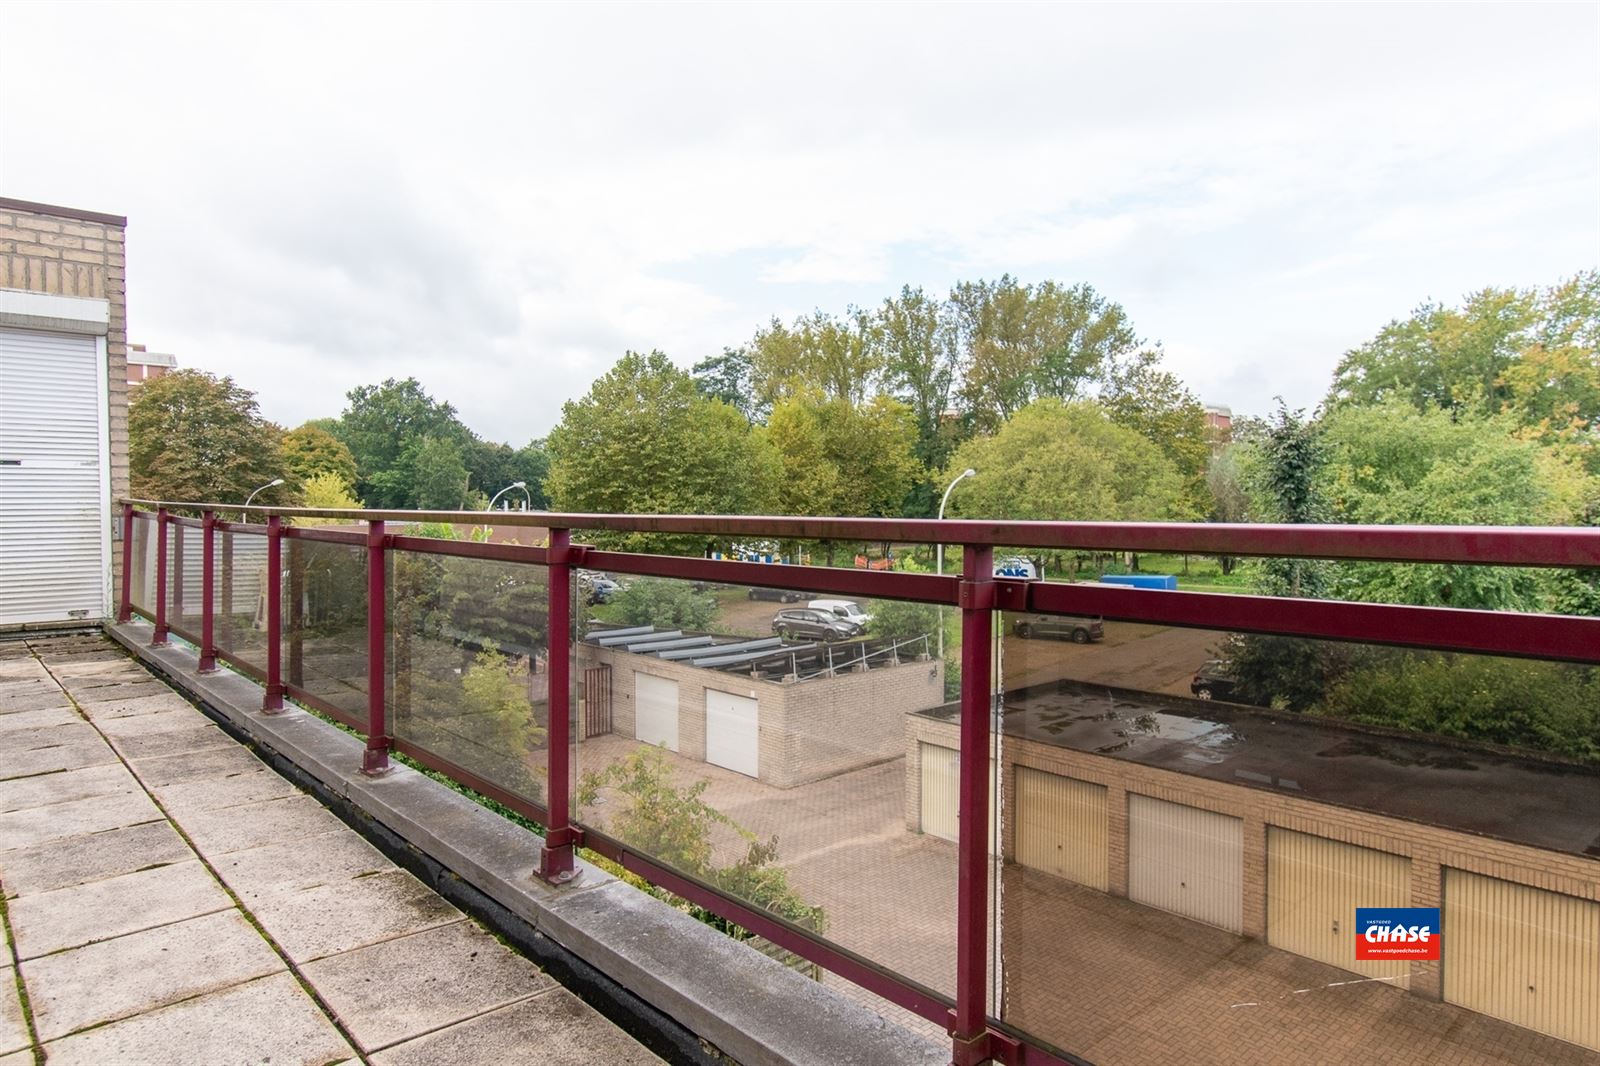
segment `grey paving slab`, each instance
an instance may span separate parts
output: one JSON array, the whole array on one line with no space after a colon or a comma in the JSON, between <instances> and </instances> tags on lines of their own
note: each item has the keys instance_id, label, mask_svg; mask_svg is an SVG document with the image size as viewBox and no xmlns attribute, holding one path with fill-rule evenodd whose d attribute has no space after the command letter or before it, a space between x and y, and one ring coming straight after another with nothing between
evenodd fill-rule
<instances>
[{"instance_id":1,"label":"grey paving slab","mask_svg":"<svg viewBox=\"0 0 1600 1066\"><path fill-rule=\"evenodd\" d=\"M0 1066L34 1066L34 1059L32 1051L28 1050L10 1054L0 1055Z\"/></svg>"},{"instance_id":2,"label":"grey paving slab","mask_svg":"<svg viewBox=\"0 0 1600 1066\"><path fill-rule=\"evenodd\" d=\"M28 729L80 723L83 721L69 705L35 710L20 711L10 714L0 715L0 735Z\"/></svg>"},{"instance_id":3,"label":"grey paving slab","mask_svg":"<svg viewBox=\"0 0 1600 1066\"><path fill-rule=\"evenodd\" d=\"M206 716L190 705L181 706L151 714L119 717L95 722L95 726L106 738L114 740L136 736L182 731L201 730L212 724Z\"/></svg>"},{"instance_id":4,"label":"grey paving slab","mask_svg":"<svg viewBox=\"0 0 1600 1066\"><path fill-rule=\"evenodd\" d=\"M71 720L47 725L41 725L4 732L0 732L0 756L9 756L34 750L91 741L97 741L101 739L94 727L75 715Z\"/></svg>"},{"instance_id":5,"label":"grey paving slab","mask_svg":"<svg viewBox=\"0 0 1600 1066\"><path fill-rule=\"evenodd\" d=\"M14 973L8 956L4 965L0 965L0 1056L29 1048L31 1041L14 980Z\"/></svg>"},{"instance_id":6,"label":"grey paving slab","mask_svg":"<svg viewBox=\"0 0 1600 1066\"><path fill-rule=\"evenodd\" d=\"M509 1004L552 987L555 981L468 920L331 956L307 965L301 971L364 1051L375 1051Z\"/></svg>"},{"instance_id":7,"label":"grey paving slab","mask_svg":"<svg viewBox=\"0 0 1600 1066\"><path fill-rule=\"evenodd\" d=\"M212 732L188 731L177 734L158 734L130 739L141 741L157 740L164 737L199 741L203 746L195 750L149 758L129 758L133 771L146 786L151 788L200 781L222 779L255 772L264 768L264 764L249 751L213 728ZM226 742L226 746L217 746L214 737L220 737Z\"/></svg>"},{"instance_id":8,"label":"grey paving slab","mask_svg":"<svg viewBox=\"0 0 1600 1066\"><path fill-rule=\"evenodd\" d=\"M29 848L0 852L0 880L8 897L43 892L134 872L150 867L191 860L194 854L168 822L160 820L133 826L54 840Z\"/></svg>"},{"instance_id":9,"label":"grey paving slab","mask_svg":"<svg viewBox=\"0 0 1600 1066\"><path fill-rule=\"evenodd\" d=\"M15 686L8 686L6 691L0 692L0 714L11 713L49 708L70 706L69 698L52 682L41 681Z\"/></svg>"},{"instance_id":10,"label":"grey paving slab","mask_svg":"<svg viewBox=\"0 0 1600 1066\"><path fill-rule=\"evenodd\" d=\"M47 1042L91 1025L136 1015L165 1005L286 969L281 960L236 909L24 962L21 967L40 1040Z\"/></svg>"},{"instance_id":11,"label":"grey paving slab","mask_svg":"<svg viewBox=\"0 0 1600 1066\"><path fill-rule=\"evenodd\" d=\"M501 1066L506 1063L528 1061L530 1049L537 1049L537 1061L543 1066L591 1066L595 1064L653 1064L661 1061L610 1022L562 987L454 1025L370 1056L374 1066L435 1066L444 1062L456 1066Z\"/></svg>"},{"instance_id":12,"label":"grey paving slab","mask_svg":"<svg viewBox=\"0 0 1600 1066\"><path fill-rule=\"evenodd\" d=\"M406 872L399 870L267 897L252 906L252 912L288 956L299 964L343 951L462 919L461 913Z\"/></svg>"},{"instance_id":13,"label":"grey paving slab","mask_svg":"<svg viewBox=\"0 0 1600 1066\"><path fill-rule=\"evenodd\" d=\"M218 810L197 811L183 815L183 828L199 852L214 862L221 856L234 852L314 836L340 828L345 825L313 797L297 792L290 796L234 806Z\"/></svg>"},{"instance_id":14,"label":"grey paving slab","mask_svg":"<svg viewBox=\"0 0 1600 1066\"><path fill-rule=\"evenodd\" d=\"M115 754L101 738L96 737L27 751L5 752L0 759L0 781L103 764L117 761Z\"/></svg>"},{"instance_id":15,"label":"grey paving slab","mask_svg":"<svg viewBox=\"0 0 1600 1066\"><path fill-rule=\"evenodd\" d=\"M145 681L134 682L118 686L86 690L78 702L82 704L114 700L125 700L144 697L170 694L172 690L164 683L152 678Z\"/></svg>"},{"instance_id":16,"label":"grey paving slab","mask_svg":"<svg viewBox=\"0 0 1600 1066\"><path fill-rule=\"evenodd\" d=\"M185 755L213 749L229 748L240 749L239 743L214 725L208 724L197 728L113 738L111 742L114 749L125 758L131 760L146 760L175 755Z\"/></svg>"},{"instance_id":17,"label":"grey paving slab","mask_svg":"<svg viewBox=\"0 0 1600 1066\"><path fill-rule=\"evenodd\" d=\"M210 860L218 875L248 906L277 893L303 890L322 885L331 885L364 875L395 870L395 866L366 840L347 828L340 826L322 835L232 853Z\"/></svg>"},{"instance_id":18,"label":"grey paving slab","mask_svg":"<svg viewBox=\"0 0 1600 1066\"><path fill-rule=\"evenodd\" d=\"M83 699L78 700L80 708L89 719L98 723L110 719L139 716L166 711L192 709L191 705L180 696L170 690L146 696L129 697L121 695L120 690L107 690L107 698L101 700ZM112 693L117 693L113 699Z\"/></svg>"},{"instance_id":19,"label":"grey paving slab","mask_svg":"<svg viewBox=\"0 0 1600 1066\"><path fill-rule=\"evenodd\" d=\"M0 862L7 850L35 846L48 841L124 827L160 819L160 811L143 792L125 792L96 796L47 806L33 807L0 814Z\"/></svg>"},{"instance_id":20,"label":"grey paving slab","mask_svg":"<svg viewBox=\"0 0 1600 1066\"><path fill-rule=\"evenodd\" d=\"M130 677L147 680L151 676L141 666L124 654L117 653L101 657L75 659L53 664L46 660L52 671L62 682L99 677Z\"/></svg>"},{"instance_id":21,"label":"grey paving slab","mask_svg":"<svg viewBox=\"0 0 1600 1066\"><path fill-rule=\"evenodd\" d=\"M152 1066L222 1066L266 1064L273 1066L318 1066L352 1057L353 1049L288 973L262 978L52 1042L45 1047L51 1066L104 1066L109 1063L137 1063Z\"/></svg>"},{"instance_id":22,"label":"grey paving slab","mask_svg":"<svg viewBox=\"0 0 1600 1066\"><path fill-rule=\"evenodd\" d=\"M118 762L84 768L0 781L0 813L56 804L98 796L137 790L139 786L133 775Z\"/></svg>"},{"instance_id":23,"label":"grey paving slab","mask_svg":"<svg viewBox=\"0 0 1600 1066\"><path fill-rule=\"evenodd\" d=\"M15 681L41 679L49 677L45 667L29 653L0 656L0 685Z\"/></svg>"},{"instance_id":24,"label":"grey paving slab","mask_svg":"<svg viewBox=\"0 0 1600 1066\"><path fill-rule=\"evenodd\" d=\"M25 960L214 912L230 909L233 903L197 859L20 897L8 902L18 958Z\"/></svg>"},{"instance_id":25,"label":"grey paving slab","mask_svg":"<svg viewBox=\"0 0 1600 1066\"><path fill-rule=\"evenodd\" d=\"M258 762L261 769L226 777L152 787L154 792L180 824L194 812L213 810L271 799L302 794L292 784Z\"/></svg>"}]
</instances>

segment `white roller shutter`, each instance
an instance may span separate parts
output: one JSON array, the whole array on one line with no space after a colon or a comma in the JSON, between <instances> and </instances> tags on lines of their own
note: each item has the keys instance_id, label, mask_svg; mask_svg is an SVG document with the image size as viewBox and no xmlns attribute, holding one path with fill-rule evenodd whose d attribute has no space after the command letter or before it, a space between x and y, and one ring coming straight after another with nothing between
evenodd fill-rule
<instances>
[{"instance_id":1,"label":"white roller shutter","mask_svg":"<svg viewBox=\"0 0 1600 1066\"><path fill-rule=\"evenodd\" d=\"M675 752L679 750L678 733L678 685L675 681L635 671L634 679L635 737L640 741L653 745L662 745Z\"/></svg>"},{"instance_id":2,"label":"white roller shutter","mask_svg":"<svg viewBox=\"0 0 1600 1066\"><path fill-rule=\"evenodd\" d=\"M1019 864L1107 892L1109 881L1107 793L1105 786L1021 766L1016 768L1016 860Z\"/></svg>"},{"instance_id":3,"label":"white roller shutter","mask_svg":"<svg viewBox=\"0 0 1600 1066\"><path fill-rule=\"evenodd\" d=\"M759 711L757 699L707 689L706 694L706 761L751 777L758 777L759 755Z\"/></svg>"},{"instance_id":4,"label":"white roller shutter","mask_svg":"<svg viewBox=\"0 0 1600 1066\"><path fill-rule=\"evenodd\" d=\"M100 342L95 337L0 329L0 625L104 618L109 604L109 457L106 422L107 384Z\"/></svg>"},{"instance_id":5,"label":"white roller shutter","mask_svg":"<svg viewBox=\"0 0 1600 1066\"><path fill-rule=\"evenodd\" d=\"M1355 913L1358 908L1409 907L1410 860L1405 857L1273 826L1268 828L1267 851L1268 944L1373 978L1383 978L1398 987L1408 987L1410 964L1407 960L1356 960L1355 955Z\"/></svg>"},{"instance_id":6,"label":"white roller shutter","mask_svg":"<svg viewBox=\"0 0 1600 1066\"><path fill-rule=\"evenodd\" d=\"M1237 933L1242 932L1242 820L1189 806L1134 794L1129 796L1129 899L1191 918Z\"/></svg>"}]
</instances>

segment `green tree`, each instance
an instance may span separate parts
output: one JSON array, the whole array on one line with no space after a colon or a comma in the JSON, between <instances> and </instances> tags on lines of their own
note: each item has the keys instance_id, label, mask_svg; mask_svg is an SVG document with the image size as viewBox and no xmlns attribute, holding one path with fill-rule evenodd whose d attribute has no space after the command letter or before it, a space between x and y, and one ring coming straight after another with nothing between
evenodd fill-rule
<instances>
[{"instance_id":1,"label":"green tree","mask_svg":"<svg viewBox=\"0 0 1600 1066\"><path fill-rule=\"evenodd\" d=\"M691 370L698 393L707 399L719 400L738 410L751 422L764 422L771 403L764 404L757 399L753 387L754 363L747 348L725 348L721 354L708 357L697 362Z\"/></svg>"},{"instance_id":2,"label":"green tree","mask_svg":"<svg viewBox=\"0 0 1600 1066\"><path fill-rule=\"evenodd\" d=\"M698 395L691 377L658 352L645 355L629 352L580 399L564 404L562 421L549 436L550 470L547 486L554 508L566 511L648 514L767 512L776 492L779 462L770 445L735 408ZM667 545L698 549L704 540L635 533L597 532L595 541L636 550Z\"/></svg>"},{"instance_id":3,"label":"green tree","mask_svg":"<svg viewBox=\"0 0 1600 1066\"><path fill-rule=\"evenodd\" d=\"M873 314L851 307L842 318L818 311L786 328L777 318L757 333L748 347L753 388L758 407L763 407L801 392L819 391L828 398L860 403L873 393L883 371L884 358L878 324Z\"/></svg>"},{"instance_id":4,"label":"green tree","mask_svg":"<svg viewBox=\"0 0 1600 1066\"><path fill-rule=\"evenodd\" d=\"M548 510L549 501L544 489L544 482L548 475L549 460L542 440L534 440L520 449L513 449L507 444L483 440L474 436L464 451L463 459L467 468L470 489L483 495L485 504L496 493L519 481L526 485L531 501L531 510ZM512 491L503 500L509 500L512 510L526 502L519 491Z\"/></svg>"},{"instance_id":5,"label":"green tree","mask_svg":"<svg viewBox=\"0 0 1600 1066\"><path fill-rule=\"evenodd\" d=\"M717 613L716 601L711 596L694 591L691 585L683 581L655 578L639 578L613 595L611 602L617 614L627 626L650 625L662 630L679 629L703 631L709 628Z\"/></svg>"},{"instance_id":6,"label":"green tree","mask_svg":"<svg viewBox=\"0 0 1600 1066\"><path fill-rule=\"evenodd\" d=\"M942 478L947 482L952 473L969 467L977 471L950 500L950 513L957 516L1023 520L1149 520L1169 518L1183 506L1183 479L1173 464L1156 446L1132 430L1112 422L1097 404L1046 399L1036 400L1009 419L994 436L973 438L958 448Z\"/></svg>"},{"instance_id":7,"label":"green tree","mask_svg":"<svg viewBox=\"0 0 1600 1066\"><path fill-rule=\"evenodd\" d=\"M960 392L967 415L981 432L992 432L1016 412L1037 398L1078 399L1100 378L1107 363L1137 348L1138 340L1121 306L1105 299L1087 284L1067 286L1051 281L1025 286L1007 274L997 280L957 283L949 299L957 334L962 381Z\"/></svg>"},{"instance_id":8,"label":"green tree","mask_svg":"<svg viewBox=\"0 0 1600 1066\"><path fill-rule=\"evenodd\" d=\"M873 617L867 628L871 635L894 639L912 639L923 636L931 636L936 633L940 624L939 608L931 604L894 600L880 600L871 602L867 612Z\"/></svg>"},{"instance_id":9,"label":"green tree","mask_svg":"<svg viewBox=\"0 0 1600 1066\"><path fill-rule=\"evenodd\" d=\"M427 435L414 439L394 469L404 473L411 487L412 506L426 510L453 510L462 508L467 498L469 476L462 454L462 448L455 440L445 437Z\"/></svg>"},{"instance_id":10,"label":"green tree","mask_svg":"<svg viewBox=\"0 0 1600 1066\"><path fill-rule=\"evenodd\" d=\"M327 430L309 422L283 435L281 444L291 486L302 486L320 475L330 474L336 477L346 486L353 487L356 482L356 463L348 447Z\"/></svg>"},{"instance_id":11,"label":"green tree","mask_svg":"<svg viewBox=\"0 0 1600 1066\"><path fill-rule=\"evenodd\" d=\"M134 393L128 416L130 474L133 495L140 498L179 501L242 503L253 490L287 473L278 429L260 417L254 393L236 384L231 377L220 377L197 370L181 369L145 383ZM291 500L291 488L282 486L265 489L255 497L258 503L283 505Z\"/></svg>"},{"instance_id":12,"label":"green tree","mask_svg":"<svg viewBox=\"0 0 1600 1066\"><path fill-rule=\"evenodd\" d=\"M947 305L926 295L922 289L905 286L897 298L886 299L878 311L878 327L884 357L884 383L891 393L909 406L918 431L914 454L926 472L942 469L954 442L944 430L944 419L956 378L956 331Z\"/></svg>"},{"instance_id":13,"label":"green tree","mask_svg":"<svg viewBox=\"0 0 1600 1066\"><path fill-rule=\"evenodd\" d=\"M1126 359L1108 361L1099 398L1114 422L1134 430L1159 447L1173 463L1186 483L1183 516L1192 519L1204 516L1208 509L1206 479L1212 448L1204 408L1177 376L1161 368L1161 352L1147 348Z\"/></svg>"},{"instance_id":14,"label":"green tree","mask_svg":"<svg viewBox=\"0 0 1600 1066\"><path fill-rule=\"evenodd\" d=\"M450 404L434 400L414 377L400 381L391 378L378 385L360 386L347 393L348 406L342 414L335 433L349 448L357 465L357 493L371 508L396 509L420 506L421 498L414 480L424 437L455 445L457 460L471 437ZM444 454L436 447L431 450L430 461ZM437 473L437 466L429 466L428 474Z\"/></svg>"},{"instance_id":15,"label":"green tree","mask_svg":"<svg viewBox=\"0 0 1600 1066\"><path fill-rule=\"evenodd\" d=\"M362 505L350 493L349 484L336 473L326 472L314 475L302 483L298 505L308 508L357 509ZM296 524L320 524L320 520L300 519Z\"/></svg>"},{"instance_id":16,"label":"green tree","mask_svg":"<svg viewBox=\"0 0 1600 1066\"><path fill-rule=\"evenodd\" d=\"M1236 446L1229 444L1210 456L1206 469L1206 487L1210 502L1208 520L1221 523L1242 523L1249 520L1250 510L1249 497L1245 487ZM1232 574L1238 560L1233 556L1218 556L1219 564L1224 575Z\"/></svg>"}]
</instances>

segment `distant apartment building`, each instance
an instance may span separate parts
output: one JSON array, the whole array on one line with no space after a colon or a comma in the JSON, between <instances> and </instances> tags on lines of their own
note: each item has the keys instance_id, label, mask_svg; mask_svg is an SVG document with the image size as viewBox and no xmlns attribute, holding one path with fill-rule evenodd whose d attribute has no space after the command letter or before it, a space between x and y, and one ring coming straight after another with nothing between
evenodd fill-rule
<instances>
[{"instance_id":1,"label":"distant apartment building","mask_svg":"<svg viewBox=\"0 0 1600 1066\"><path fill-rule=\"evenodd\" d=\"M129 492L127 417L128 381L124 238L126 219L118 216L0 197L0 630L97 622L109 615L114 575L121 573L112 543L118 536L111 500Z\"/></svg>"},{"instance_id":2,"label":"distant apartment building","mask_svg":"<svg viewBox=\"0 0 1600 1066\"><path fill-rule=\"evenodd\" d=\"M1226 442L1231 440L1232 425L1232 414L1230 406L1217 404L1205 404L1204 409L1207 427L1219 442Z\"/></svg>"},{"instance_id":3,"label":"distant apartment building","mask_svg":"<svg viewBox=\"0 0 1600 1066\"><path fill-rule=\"evenodd\" d=\"M130 387L160 377L177 367L175 354L148 352L143 344L134 344L129 346L127 358L127 382Z\"/></svg>"}]
</instances>

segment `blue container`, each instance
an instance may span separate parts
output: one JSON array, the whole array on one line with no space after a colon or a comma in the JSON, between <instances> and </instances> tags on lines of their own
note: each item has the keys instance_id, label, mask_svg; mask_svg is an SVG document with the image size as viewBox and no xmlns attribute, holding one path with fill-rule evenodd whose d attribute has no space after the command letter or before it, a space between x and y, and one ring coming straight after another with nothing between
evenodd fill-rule
<instances>
[{"instance_id":1,"label":"blue container","mask_svg":"<svg viewBox=\"0 0 1600 1066\"><path fill-rule=\"evenodd\" d=\"M1145 589L1168 590L1177 590L1178 586L1177 576L1171 575L1152 575L1135 574L1131 575L1103 575L1099 580L1103 583L1114 584Z\"/></svg>"}]
</instances>

